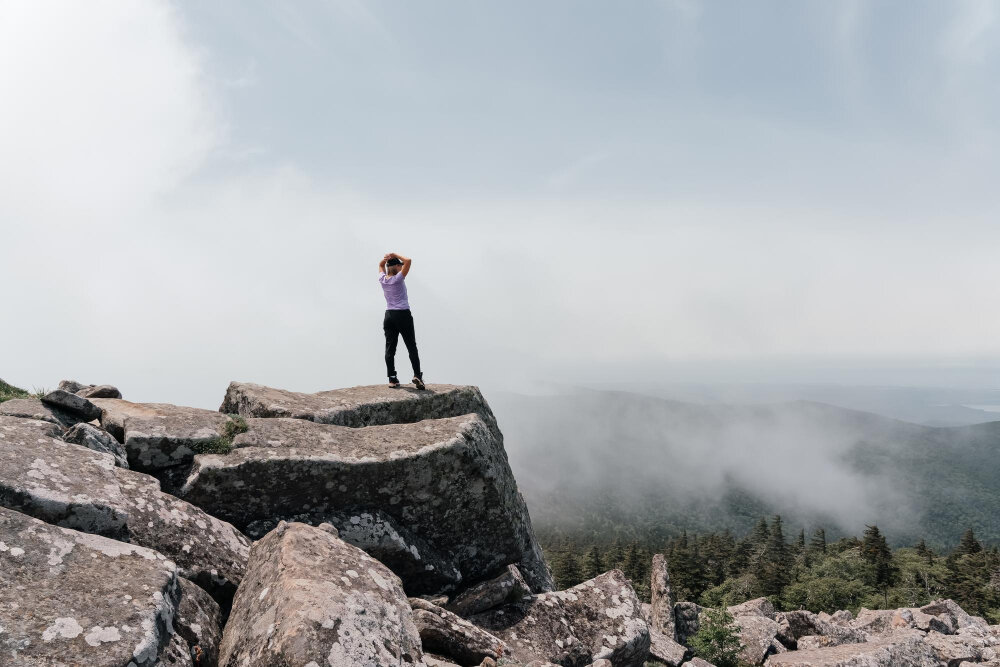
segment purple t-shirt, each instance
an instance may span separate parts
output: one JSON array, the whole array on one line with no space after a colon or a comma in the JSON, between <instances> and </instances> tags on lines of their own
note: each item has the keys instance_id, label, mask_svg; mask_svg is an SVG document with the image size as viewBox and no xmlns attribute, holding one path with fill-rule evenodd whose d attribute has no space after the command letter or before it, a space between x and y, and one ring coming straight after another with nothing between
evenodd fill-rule
<instances>
[{"instance_id":1,"label":"purple t-shirt","mask_svg":"<svg viewBox=\"0 0 1000 667\"><path fill-rule=\"evenodd\" d=\"M405 310L409 308L406 288L402 271L390 276L386 275L383 271L379 273L379 281L382 286L388 310Z\"/></svg>"}]
</instances>

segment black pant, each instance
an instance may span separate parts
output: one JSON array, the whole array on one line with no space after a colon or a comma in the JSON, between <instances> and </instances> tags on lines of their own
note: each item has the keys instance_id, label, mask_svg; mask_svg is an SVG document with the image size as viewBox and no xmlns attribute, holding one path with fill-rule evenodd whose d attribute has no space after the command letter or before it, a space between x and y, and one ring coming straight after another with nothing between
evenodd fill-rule
<instances>
[{"instance_id":1,"label":"black pant","mask_svg":"<svg viewBox=\"0 0 1000 667\"><path fill-rule=\"evenodd\" d=\"M386 310L383 325L386 340L385 359L389 378L396 376L395 365L395 355L399 335L402 335L404 343L407 349L414 376L422 379L422 376L415 337L412 313L409 309L403 310Z\"/></svg>"}]
</instances>

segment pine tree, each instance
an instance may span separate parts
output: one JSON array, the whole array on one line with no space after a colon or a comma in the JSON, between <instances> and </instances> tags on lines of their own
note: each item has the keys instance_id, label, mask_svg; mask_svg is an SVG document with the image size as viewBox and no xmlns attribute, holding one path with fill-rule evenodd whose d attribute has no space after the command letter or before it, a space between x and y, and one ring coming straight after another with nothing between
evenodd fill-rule
<instances>
[{"instance_id":1,"label":"pine tree","mask_svg":"<svg viewBox=\"0 0 1000 667\"><path fill-rule=\"evenodd\" d=\"M818 528L814 530L810 543L810 548L815 552L825 554L827 550L827 545L825 533L825 529L821 528Z\"/></svg>"},{"instance_id":2,"label":"pine tree","mask_svg":"<svg viewBox=\"0 0 1000 667\"><path fill-rule=\"evenodd\" d=\"M638 551L637 543L631 542L628 546L625 551L624 561L621 568L626 577L634 583L641 581L641 563Z\"/></svg>"},{"instance_id":3,"label":"pine tree","mask_svg":"<svg viewBox=\"0 0 1000 667\"><path fill-rule=\"evenodd\" d=\"M596 545L592 545L583 556L581 567L581 576L583 580L589 580L605 572L604 565L599 551Z\"/></svg>"},{"instance_id":4,"label":"pine tree","mask_svg":"<svg viewBox=\"0 0 1000 667\"><path fill-rule=\"evenodd\" d=\"M765 595L780 595L785 585L789 582L790 574L791 559L788 546L785 542L783 535L782 522L780 515L775 515L770 526L770 536L758 567L758 577Z\"/></svg>"},{"instance_id":5,"label":"pine tree","mask_svg":"<svg viewBox=\"0 0 1000 667\"><path fill-rule=\"evenodd\" d=\"M761 518L756 525L753 534L753 542L759 546L765 545L768 541L770 537L770 532L766 517L761 517Z\"/></svg>"},{"instance_id":6,"label":"pine tree","mask_svg":"<svg viewBox=\"0 0 1000 667\"><path fill-rule=\"evenodd\" d=\"M975 537L973 530L970 528L965 531L957 550L960 555L966 555L978 553L984 549Z\"/></svg>"},{"instance_id":7,"label":"pine tree","mask_svg":"<svg viewBox=\"0 0 1000 667\"><path fill-rule=\"evenodd\" d=\"M880 532L876 525L867 526L863 536L860 552L863 559L868 565L870 569L868 584L883 592L886 606L888 606L888 588L897 580L899 571L894 564L892 554L885 538Z\"/></svg>"},{"instance_id":8,"label":"pine tree","mask_svg":"<svg viewBox=\"0 0 1000 667\"><path fill-rule=\"evenodd\" d=\"M800 529L800 532L796 542L796 553L801 554L805 552L806 548L805 534L804 529Z\"/></svg>"},{"instance_id":9,"label":"pine tree","mask_svg":"<svg viewBox=\"0 0 1000 667\"><path fill-rule=\"evenodd\" d=\"M583 581L578 561L575 555L569 551L555 553L552 564L553 575L560 590L564 590L580 583Z\"/></svg>"}]
</instances>

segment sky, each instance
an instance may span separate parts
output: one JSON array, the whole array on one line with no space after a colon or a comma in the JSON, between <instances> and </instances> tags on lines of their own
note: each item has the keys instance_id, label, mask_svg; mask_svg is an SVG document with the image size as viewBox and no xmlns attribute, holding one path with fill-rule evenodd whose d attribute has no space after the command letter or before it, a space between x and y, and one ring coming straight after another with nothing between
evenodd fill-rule
<instances>
[{"instance_id":1,"label":"sky","mask_svg":"<svg viewBox=\"0 0 1000 667\"><path fill-rule=\"evenodd\" d=\"M0 0L0 263L3 269L0 377L19 386L52 388L62 378L118 385L128 399L217 407L231 379L305 391L385 382L377 262L388 251L414 258L407 282L426 381L518 390L539 382L775 381L934 384L1000 388L1000 224L1000 6L991 2L523 2L39 2ZM402 344L397 367L409 379Z\"/></svg>"}]
</instances>

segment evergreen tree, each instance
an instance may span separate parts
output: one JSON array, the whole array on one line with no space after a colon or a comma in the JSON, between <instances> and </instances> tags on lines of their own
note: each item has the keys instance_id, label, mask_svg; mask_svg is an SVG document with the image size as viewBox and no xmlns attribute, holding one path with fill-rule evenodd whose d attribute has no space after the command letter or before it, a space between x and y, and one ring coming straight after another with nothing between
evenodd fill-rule
<instances>
[{"instance_id":1,"label":"evergreen tree","mask_svg":"<svg viewBox=\"0 0 1000 667\"><path fill-rule=\"evenodd\" d=\"M782 521L780 515L775 515L772 521L769 532L770 536L758 567L757 576L765 595L780 595L784 586L790 581L790 573L791 559L788 546L783 537Z\"/></svg>"},{"instance_id":2,"label":"evergreen tree","mask_svg":"<svg viewBox=\"0 0 1000 667\"><path fill-rule=\"evenodd\" d=\"M965 531L957 550L960 555L966 555L978 553L984 549L975 537L973 530L970 528Z\"/></svg>"},{"instance_id":3,"label":"evergreen tree","mask_svg":"<svg viewBox=\"0 0 1000 667\"><path fill-rule=\"evenodd\" d=\"M876 525L866 526L861 545L860 554L869 567L868 583L883 593L885 597L885 603L888 607L888 588L897 581L899 572L893 561L893 556L885 538L878 529Z\"/></svg>"},{"instance_id":4,"label":"evergreen tree","mask_svg":"<svg viewBox=\"0 0 1000 667\"><path fill-rule=\"evenodd\" d=\"M606 567L609 569L621 568L624 560L624 552L620 541L617 537L612 544L611 548L608 553L605 560Z\"/></svg>"},{"instance_id":5,"label":"evergreen tree","mask_svg":"<svg viewBox=\"0 0 1000 667\"><path fill-rule=\"evenodd\" d=\"M601 574L606 571L599 551L596 545L592 545L586 552L583 557L581 565L581 576L583 580L589 580Z\"/></svg>"},{"instance_id":6,"label":"evergreen tree","mask_svg":"<svg viewBox=\"0 0 1000 667\"><path fill-rule=\"evenodd\" d=\"M825 533L825 529L821 528L814 529L814 531L810 541L810 548L815 552L825 554L827 550L827 545Z\"/></svg>"},{"instance_id":7,"label":"evergreen tree","mask_svg":"<svg viewBox=\"0 0 1000 667\"><path fill-rule=\"evenodd\" d=\"M770 537L770 532L766 517L761 517L761 518L756 525L753 534L753 541L756 545L761 546L766 545Z\"/></svg>"},{"instance_id":8,"label":"evergreen tree","mask_svg":"<svg viewBox=\"0 0 1000 667\"><path fill-rule=\"evenodd\" d=\"M804 534L804 527L800 532L796 542L796 553L801 554L805 552L806 548L805 533Z\"/></svg>"},{"instance_id":9,"label":"evergreen tree","mask_svg":"<svg viewBox=\"0 0 1000 667\"><path fill-rule=\"evenodd\" d=\"M632 581L634 586L636 582L641 581L641 563L637 543L631 542L628 546L625 551L624 561L621 568L626 577Z\"/></svg>"},{"instance_id":10,"label":"evergreen tree","mask_svg":"<svg viewBox=\"0 0 1000 667\"><path fill-rule=\"evenodd\" d=\"M581 574L579 563L575 555L569 551L564 551L555 553L552 564L553 575L556 581L557 587L561 590L577 585L583 581Z\"/></svg>"}]
</instances>

